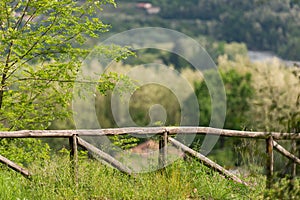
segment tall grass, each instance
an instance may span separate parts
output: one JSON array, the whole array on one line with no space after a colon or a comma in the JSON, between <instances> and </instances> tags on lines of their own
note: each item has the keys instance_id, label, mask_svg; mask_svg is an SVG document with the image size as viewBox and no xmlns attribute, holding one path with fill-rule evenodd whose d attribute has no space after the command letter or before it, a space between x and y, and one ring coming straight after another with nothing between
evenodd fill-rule
<instances>
[{"instance_id":1,"label":"tall grass","mask_svg":"<svg viewBox=\"0 0 300 200\"><path fill-rule=\"evenodd\" d=\"M191 158L187 161L179 160L166 168L165 170L129 176L118 171L95 160L85 159L80 159L79 166L79 171L78 184L73 183L73 176L70 169L70 162L68 156L55 156L52 160L46 163L42 166L38 165L33 165L30 169L34 174L31 180L27 180L20 175L8 169L1 169L0 182L0 199L53 199L57 200L64 199L148 199L247 199L256 199L263 195L263 187L264 181L257 178L255 181L248 177L247 180L251 181L254 186L247 187L223 178L221 176L207 168L197 161Z\"/></svg>"}]
</instances>

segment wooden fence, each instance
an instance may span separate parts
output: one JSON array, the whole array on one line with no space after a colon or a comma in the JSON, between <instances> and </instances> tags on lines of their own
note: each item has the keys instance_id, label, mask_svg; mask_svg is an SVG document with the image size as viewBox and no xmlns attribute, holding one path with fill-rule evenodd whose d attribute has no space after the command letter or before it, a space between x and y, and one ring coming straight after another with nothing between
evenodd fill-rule
<instances>
[{"instance_id":1,"label":"wooden fence","mask_svg":"<svg viewBox=\"0 0 300 200\"><path fill-rule=\"evenodd\" d=\"M143 135L160 135L159 148L159 163L161 166L165 166L167 156L167 146L168 142L185 152L197 158L205 165L215 170L224 176L237 182L248 186L248 184L235 175L209 159L200 153L179 142L170 136L178 134L200 134L204 135L208 134L229 137L264 139L266 142L266 155L267 153L266 168L267 174L266 187L271 188L273 181L273 172L274 158L273 149L274 149L295 163L300 165L300 159L288 151L276 142L275 140L291 140L293 141L300 140L300 133L259 132L243 131L229 130L206 127L136 127L131 127L127 128L116 128L106 129L84 130L27 130L4 132L0 132L0 138L43 138L56 137L69 138L69 143L71 148L72 168L74 171L74 178L77 183L78 152L77 154L78 145L94 153L103 160L119 170L123 172L131 175L133 174L132 170L128 168L108 154L104 152L79 137L82 136L108 136L128 134ZM31 176L30 172L4 157L0 155L0 162L5 164L9 167L27 177Z\"/></svg>"}]
</instances>

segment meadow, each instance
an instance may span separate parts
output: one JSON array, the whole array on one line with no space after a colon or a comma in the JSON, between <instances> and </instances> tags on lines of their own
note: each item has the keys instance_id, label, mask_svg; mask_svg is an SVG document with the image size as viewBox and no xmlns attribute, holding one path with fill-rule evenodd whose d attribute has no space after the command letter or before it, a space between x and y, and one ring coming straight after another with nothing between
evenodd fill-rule
<instances>
[{"instance_id":1,"label":"meadow","mask_svg":"<svg viewBox=\"0 0 300 200\"><path fill-rule=\"evenodd\" d=\"M33 175L30 180L25 178L4 166L1 166L0 185L0 199L18 199L22 200L29 199L53 199L57 200L64 199L96 199L100 200L109 199L256 199L263 198L264 192L264 176L252 174L243 178L250 183L249 187L234 182L226 179L203 165L195 159L179 160L162 170L148 173L138 174L130 176L122 173L98 161L87 158L86 154L80 156L79 167L78 184L75 183L70 168L71 163L68 155L65 150L64 152L52 157L51 160L38 164L32 164L29 168Z\"/></svg>"}]
</instances>

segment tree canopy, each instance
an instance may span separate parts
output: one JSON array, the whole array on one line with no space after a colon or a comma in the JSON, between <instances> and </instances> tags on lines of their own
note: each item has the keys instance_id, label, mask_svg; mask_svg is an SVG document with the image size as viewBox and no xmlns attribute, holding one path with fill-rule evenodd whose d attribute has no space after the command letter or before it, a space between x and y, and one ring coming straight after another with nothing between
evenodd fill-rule
<instances>
[{"instance_id":1,"label":"tree canopy","mask_svg":"<svg viewBox=\"0 0 300 200\"><path fill-rule=\"evenodd\" d=\"M148 0L155 6L160 7L160 11L157 15L149 16L144 16L135 9L130 11L129 8L120 8L119 12L130 13L130 18L135 20L128 20L128 18L114 20L113 17L106 17L112 22L123 25L113 27L118 30L124 28L124 22L126 22L126 28L142 26L161 26L171 28L195 37L202 35L212 37L217 40L223 40L227 42L241 42L246 43L250 50L271 51L284 58L290 60L300 60L299 50L300 44L299 36L300 6L299 0L249 0L245 1L237 0L191 0L187 1L177 0ZM119 0L122 2L140 2L137 0Z\"/></svg>"},{"instance_id":2,"label":"tree canopy","mask_svg":"<svg viewBox=\"0 0 300 200\"><path fill-rule=\"evenodd\" d=\"M50 122L57 118L65 118L69 113L68 109L72 95L71 90L82 61L91 50L84 44L90 37L98 37L100 33L108 31L109 25L105 24L95 15L102 10L103 4L110 4L115 5L114 0L104 0L96 1L92 0L82 1L62 0L58 1L36 0L17 1L5 0L0 1L0 65L0 129L12 130L25 129L43 129L48 127ZM115 58L119 57L121 49L117 52L108 48L105 53L110 54ZM110 82L109 76L103 78Z\"/></svg>"}]
</instances>

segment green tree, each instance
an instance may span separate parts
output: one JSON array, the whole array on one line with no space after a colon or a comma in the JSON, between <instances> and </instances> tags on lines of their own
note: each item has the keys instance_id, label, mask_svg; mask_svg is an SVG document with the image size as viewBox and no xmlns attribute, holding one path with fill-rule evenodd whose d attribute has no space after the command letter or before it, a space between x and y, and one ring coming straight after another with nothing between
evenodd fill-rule
<instances>
[{"instance_id":1,"label":"green tree","mask_svg":"<svg viewBox=\"0 0 300 200\"><path fill-rule=\"evenodd\" d=\"M226 118L224 128L231 129L239 130L243 129L247 122L247 113L250 109L250 100L253 94L253 89L251 85L251 75L252 74L248 73L244 75L240 74L234 69L229 69L231 70L221 72L222 80L223 80L226 92L227 110ZM205 81L195 82L195 93L198 98L200 109L200 126L209 126L211 115L211 101L209 92L207 87ZM209 72L207 77L214 77L213 74L210 76L211 72Z\"/></svg>"},{"instance_id":2,"label":"green tree","mask_svg":"<svg viewBox=\"0 0 300 200\"><path fill-rule=\"evenodd\" d=\"M221 76L225 87L226 97L226 117L224 127L226 129L242 130L247 127L248 119L247 115L250 109L250 101L253 95L254 91L253 87L251 85L251 73L241 74L234 69L230 69L228 70L221 70ZM223 137L221 137L218 142L215 148L210 155L219 160L217 161L224 165L230 166L234 164L239 164L240 160L238 154L233 153L236 144L239 143L240 139L226 139ZM209 91L204 80L203 81L194 83L195 93L198 98L199 105L200 111L200 119L199 126L209 126L210 124L212 107L211 104L211 99ZM207 71L206 77L211 81L213 81L216 72L212 71ZM201 141L203 137L199 136L194 141L194 148L198 148L199 141ZM228 155L225 159L224 153Z\"/></svg>"},{"instance_id":3,"label":"green tree","mask_svg":"<svg viewBox=\"0 0 300 200\"><path fill-rule=\"evenodd\" d=\"M55 1L38 0L16 1L4 0L0 2L0 22L1 28L0 49L1 53L0 60L0 120L2 128L10 130L22 129L26 128L33 129L37 128L42 129L46 128L53 119L66 117L71 96L70 89L81 62L90 50L82 47L88 36L97 37L97 33L107 31L109 26L104 24L97 18L93 18L93 14L101 10L101 5L108 3L114 4L113 0L91 1L78 2L69 0Z\"/></svg>"},{"instance_id":4,"label":"green tree","mask_svg":"<svg viewBox=\"0 0 300 200\"><path fill-rule=\"evenodd\" d=\"M58 1L36 0L15 1L9 0L1 0L0 5L0 108L0 130L39 129L46 129L54 119L62 119L68 117L70 113L70 102L72 95L72 87L81 63L90 50L84 45L88 38L94 37L98 37L99 33L106 32L110 26L103 23L100 19L95 17L98 12L102 10L102 6L107 3L115 5L114 0L102 0L98 1L90 0L83 1L63 0ZM99 48L99 50L115 59L121 58L129 53L126 49L114 47L116 48ZM116 73L102 77L102 85L99 85L99 90L103 93L113 87L114 82L112 77L116 77ZM22 142L17 142L17 147L23 147ZM34 144L41 145L39 141ZM0 153L4 154L5 148Z\"/></svg>"}]
</instances>

